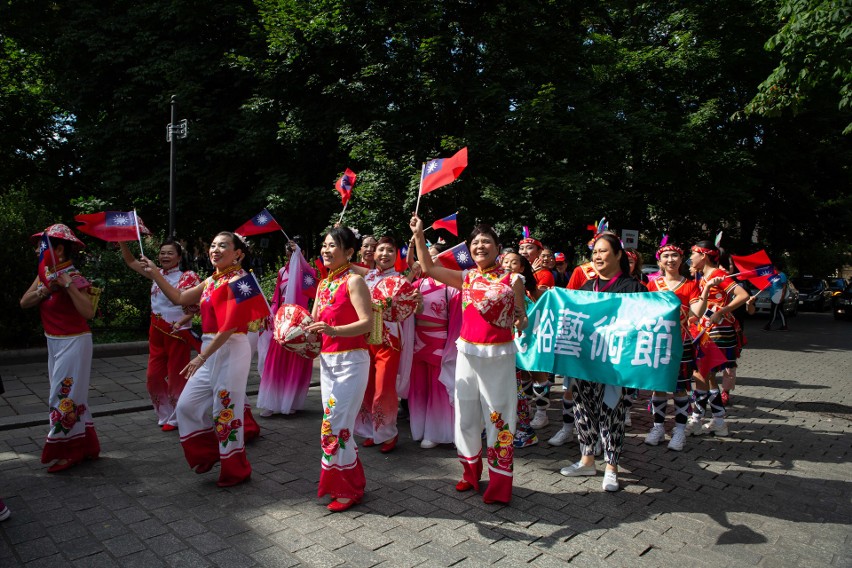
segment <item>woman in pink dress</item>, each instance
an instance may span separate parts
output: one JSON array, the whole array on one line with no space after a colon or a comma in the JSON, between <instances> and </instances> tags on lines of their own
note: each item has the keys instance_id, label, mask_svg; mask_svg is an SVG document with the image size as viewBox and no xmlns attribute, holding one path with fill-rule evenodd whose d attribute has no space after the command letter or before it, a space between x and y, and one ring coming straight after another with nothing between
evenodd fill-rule
<instances>
[{"instance_id":1,"label":"woman in pink dress","mask_svg":"<svg viewBox=\"0 0 852 568\"><path fill-rule=\"evenodd\" d=\"M261 409L261 416L268 417L275 413L292 414L303 408L310 383L313 367L313 360L286 350L276 342L271 341L263 368L256 406ZM317 276L315 271L306 261L296 243L291 243L291 256L287 263L279 270L275 291L271 305L273 313L277 313L280 306L284 304L297 304L307 309L309 298L313 297L316 291Z\"/></svg>"},{"instance_id":2,"label":"woman in pink dress","mask_svg":"<svg viewBox=\"0 0 852 568\"><path fill-rule=\"evenodd\" d=\"M448 348L448 327L450 308L459 291L428 276L415 282L422 296L422 310L415 315L416 333L408 399L409 419L413 441L421 441L421 448L428 449L440 444L452 443L454 438L453 431L454 415L452 390L440 381L443 357ZM429 252L433 259L442 251L440 245L433 245Z\"/></svg>"},{"instance_id":3,"label":"woman in pink dress","mask_svg":"<svg viewBox=\"0 0 852 568\"><path fill-rule=\"evenodd\" d=\"M427 251L422 220L414 214L410 222L423 272L438 281L462 291L462 329L457 343L458 351L456 366L454 439L463 469L463 479L456 484L457 491L478 490L482 468L482 429L484 424L487 438L487 462L490 480L482 498L485 503L509 503L512 493L514 440L517 412L514 329L523 330L528 324L524 304L524 289L521 277L504 269L498 264L499 238L489 226L479 225L471 232L469 250L477 268L461 271L436 265Z\"/></svg>"}]
</instances>

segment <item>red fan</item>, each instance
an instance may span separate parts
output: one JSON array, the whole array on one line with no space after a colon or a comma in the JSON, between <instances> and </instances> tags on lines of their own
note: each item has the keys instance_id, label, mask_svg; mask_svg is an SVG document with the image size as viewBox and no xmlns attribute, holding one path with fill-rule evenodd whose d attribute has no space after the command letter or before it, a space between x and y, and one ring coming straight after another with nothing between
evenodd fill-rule
<instances>
[{"instance_id":1,"label":"red fan","mask_svg":"<svg viewBox=\"0 0 852 568\"><path fill-rule=\"evenodd\" d=\"M476 279L470 287L468 293L473 304L487 322L505 329L511 328L513 321L513 290L508 286L500 282L489 283Z\"/></svg>"},{"instance_id":2,"label":"red fan","mask_svg":"<svg viewBox=\"0 0 852 568\"><path fill-rule=\"evenodd\" d=\"M385 278L376 285L372 292L373 302L382 305L382 318L387 321L400 322L412 315L416 310L418 303L417 297L418 293L417 288L400 276L390 276Z\"/></svg>"},{"instance_id":3,"label":"red fan","mask_svg":"<svg viewBox=\"0 0 852 568\"><path fill-rule=\"evenodd\" d=\"M315 358L320 352L321 344L319 334L312 332L308 332L305 328L314 321L304 307L293 304L283 304L279 308L274 320L274 339L284 348L306 358Z\"/></svg>"}]
</instances>

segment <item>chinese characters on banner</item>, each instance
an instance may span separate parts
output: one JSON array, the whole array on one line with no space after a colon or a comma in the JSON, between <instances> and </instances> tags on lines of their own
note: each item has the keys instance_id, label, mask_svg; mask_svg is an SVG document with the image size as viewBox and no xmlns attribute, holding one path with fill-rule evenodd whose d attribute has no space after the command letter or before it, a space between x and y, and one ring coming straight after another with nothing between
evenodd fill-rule
<instances>
[{"instance_id":1,"label":"chinese characters on banner","mask_svg":"<svg viewBox=\"0 0 852 568\"><path fill-rule=\"evenodd\" d=\"M646 390L674 391L682 354L679 299L671 292L654 292L630 294L610 294L554 288L548 291L528 312L529 326L516 340L518 347L517 366L524 370L550 372L602 383Z\"/></svg>"}]
</instances>

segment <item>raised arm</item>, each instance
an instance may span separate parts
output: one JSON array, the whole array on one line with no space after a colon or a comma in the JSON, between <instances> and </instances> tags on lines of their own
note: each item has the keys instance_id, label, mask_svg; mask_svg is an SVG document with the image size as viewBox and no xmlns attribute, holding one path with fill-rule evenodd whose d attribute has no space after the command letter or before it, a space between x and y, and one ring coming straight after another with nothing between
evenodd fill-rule
<instances>
[{"instance_id":1,"label":"raised arm","mask_svg":"<svg viewBox=\"0 0 852 568\"><path fill-rule=\"evenodd\" d=\"M120 251L125 264L134 271L149 279L153 279L153 278L150 272L146 271L145 267L134 257L126 242L119 242Z\"/></svg>"},{"instance_id":2,"label":"raised arm","mask_svg":"<svg viewBox=\"0 0 852 568\"><path fill-rule=\"evenodd\" d=\"M185 290L180 290L172 286L154 266L150 260L143 256L139 261L140 264L153 281L157 284L160 289L171 302L176 305L189 306L199 304L204 287L203 282L196 286Z\"/></svg>"},{"instance_id":3,"label":"raised arm","mask_svg":"<svg viewBox=\"0 0 852 568\"><path fill-rule=\"evenodd\" d=\"M454 288L461 289L463 284L462 272L437 265L432 262L431 256L427 248L423 231L423 222L417 215L413 215L410 222L410 227L413 234L418 256L418 261L422 268L423 274L431 277L436 280Z\"/></svg>"}]
</instances>

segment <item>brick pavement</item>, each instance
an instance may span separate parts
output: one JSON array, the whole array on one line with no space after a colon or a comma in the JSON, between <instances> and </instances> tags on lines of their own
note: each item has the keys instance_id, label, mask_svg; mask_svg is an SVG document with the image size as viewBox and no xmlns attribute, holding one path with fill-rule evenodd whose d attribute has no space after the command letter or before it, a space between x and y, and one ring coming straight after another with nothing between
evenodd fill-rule
<instances>
[{"instance_id":1,"label":"brick pavement","mask_svg":"<svg viewBox=\"0 0 852 568\"><path fill-rule=\"evenodd\" d=\"M556 449L545 444L517 451L514 498L510 506L484 505L478 495L457 493L452 486L461 472L451 446L422 451L402 426L401 446L388 456L366 447L361 452L369 485L364 504L344 513L331 515L314 496L319 474L317 434L321 414L318 389L311 389L307 411L294 416L260 419L264 435L247 449L254 471L250 484L218 490L215 473L195 476L186 466L175 434L158 431L151 410L114 414L95 419L103 449L101 459L52 476L38 460L46 429L44 424L0 431L0 490L14 516L0 525L0 566L503 566L565 566L852 566L850 455L852 435L852 323L833 321L828 314L802 314L791 321L791 333L751 331L730 416L731 438L690 439L684 452L676 453L642 443L650 420L642 402L635 407L622 463L623 492L607 494L600 491L600 478L568 479L558 474L558 468L579 457L576 442ZM96 366L103 404L131 404L122 398L132 393L145 402L132 377L144 376L144 356L97 359ZM26 398L22 384L46 380L39 364L0 367L3 377L15 375L22 385L12 385ZM556 404L550 411L552 424L539 436L546 440L558 426L559 411ZM43 400L20 400L15 405L44 413Z\"/></svg>"}]
</instances>

